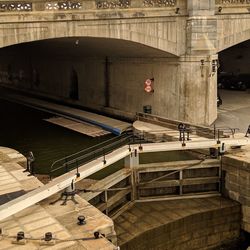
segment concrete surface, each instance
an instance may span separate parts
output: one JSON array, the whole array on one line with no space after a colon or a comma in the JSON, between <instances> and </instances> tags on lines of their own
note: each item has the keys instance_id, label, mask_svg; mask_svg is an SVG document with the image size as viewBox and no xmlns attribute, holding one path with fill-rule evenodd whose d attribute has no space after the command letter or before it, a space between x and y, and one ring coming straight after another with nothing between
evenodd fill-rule
<instances>
[{"instance_id":1,"label":"concrete surface","mask_svg":"<svg viewBox=\"0 0 250 250\"><path fill-rule=\"evenodd\" d=\"M240 91L232 90L218 89L219 93L222 99L222 104L218 109L218 117L216 121L215 122L216 126L227 127L232 127L239 128L241 132L245 133L247 129L250 124L250 91Z\"/></svg>"},{"instance_id":2,"label":"concrete surface","mask_svg":"<svg viewBox=\"0 0 250 250\"><path fill-rule=\"evenodd\" d=\"M25 209L6 219L0 221L0 227L3 231L3 235L0 236L0 249L16 249L20 250L25 249L59 249L69 249L73 250L88 249L102 249L109 250L117 248L109 240L116 244L116 238L114 230L113 221L83 199L76 195L75 199L78 204L75 204L70 198L65 206L62 206L62 200L55 202L60 197L60 193L49 199ZM29 176L24 170L19 163L25 163L25 158L16 151L8 148L0 147L0 202L4 203L37 188L44 185L33 176ZM51 246L47 244L41 245L44 236L46 232L52 232L56 244ZM17 234L20 230L24 232L27 239L25 245L13 244ZM86 224L79 227L77 217L84 214ZM93 233L96 231L104 234L108 239L104 238L94 239ZM85 238L90 238L90 240L81 240ZM50 202L54 202L51 206Z\"/></svg>"},{"instance_id":3,"label":"concrete surface","mask_svg":"<svg viewBox=\"0 0 250 250\"><path fill-rule=\"evenodd\" d=\"M202 124L211 124L216 118L216 75L217 53L229 47L249 39L249 30L250 26L248 9L249 3L235 3L234 1L218 2L214 0L205 1L201 3L196 0L160 1L153 1L152 6L145 1L132 0L123 8L117 4L112 5L110 1L97 3L93 0L81 2L83 8L60 10L56 6L52 11L46 7L46 3L41 3L34 1L32 10L28 12L12 11L5 7L0 17L0 28L1 32L0 47L3 48L12 45L19 45L14 49L10 47L6 55L1 55L0 70L0 81L21 89L31 90L38 94L51 95L55 98L100 111L106 110L116 115L122 114L127 117L132 117L146 105L151 105L154 114L170 118ZM154 92L148 93L144 92L144 81L154 78ZM70 98L70 92L73 86L78 90L79 99ZM222 16L218 11L218 6L223 6ZM72 82L72 74L75 81L75 86Z\"/></svg>"},{"instance_id":4,"label":"concrete surface","mask_svg":"<svg viewBox=\"0 0 250 250\"><path fill-rule=\"evenodd\" d=\"M240 224L240 207L237 203L220 197L215 198L191 199L184 201L153 202L147 203L137 203L131 208L115 219L115 229L117 233L118 243L122 249L135 249L139 250L144 249L164 249L168 250L177 249L206 249L209 247L219 246L222 241L233 239L239 236Z\"/></svg>"}]
</instances>

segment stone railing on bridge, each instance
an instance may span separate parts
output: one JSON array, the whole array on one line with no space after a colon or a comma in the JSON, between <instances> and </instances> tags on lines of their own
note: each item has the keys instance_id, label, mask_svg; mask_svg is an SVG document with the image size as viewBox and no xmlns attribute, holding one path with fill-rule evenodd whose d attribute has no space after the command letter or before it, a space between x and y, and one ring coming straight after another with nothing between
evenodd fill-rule
<instances>
[{"instance_id":1,"label":"stone railing on bridge","mask_svg":"<svg viewBox=\"0 0 250 250\"><path fill-rule=\"evenodd\" d=\"M216 5L224 5L228 6L233 5L243 5L250 4L250 0L217 0L215 1Z\"/></svg>"},{"instance_id":2,"label":"stone railing on bridge","mask_svg":"<svg viewBox=\"0 0 250 250\"><path fill-rule=\"evenodd\" d=\"M215 0L216 7L215 11L217 14L221 14L242 13L249 13L250 1L250 0Z\"/></svg>"},{"instance_id":3,"label":"stone railing on bridge","mask_svg":"<svg viewBox=\"0 0 250 250\"><path fill-rule=\"evenodd\" d=\"M0 1L0 12L12 12L35 11L59 11L76 10L99 9L115 9L138 8L146 8L177 7L179 3L184 1L182 0L95 0L89 1L75 0L67 1L69 0L55 1L44 1L38 0L18 1L12 0L14 1Z\"/></svg>"}]
</instances>

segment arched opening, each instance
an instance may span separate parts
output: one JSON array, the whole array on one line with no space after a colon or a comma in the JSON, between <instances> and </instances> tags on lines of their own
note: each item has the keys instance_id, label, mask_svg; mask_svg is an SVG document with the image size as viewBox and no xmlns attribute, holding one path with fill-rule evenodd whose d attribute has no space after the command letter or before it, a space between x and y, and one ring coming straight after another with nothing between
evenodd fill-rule
<instances>
[{"instance_id":1,"label":"arched opening","mask_svg":"<svg viewBox=\"0 0 250 250\"><path fill-rule=\"evenodd\" d=\"M30 98L38 97L44 100L88 110L109 113L126 117L130 115L134 117L135 113L142 111L144 105L152 105L153 112L172 112L167 107L170 102L173 107L178 103L175 92L168 90L176 86L178 65L176 56L141 44L122 40L82 37L51 39L10 46L0 49L0 86L6 86L9 90L22 91ZM0 125L5 126L0 137L3 145L14 148L24 153L32 151L36 158L36 164L41 167L40 172L47 172L42 168L50 166L46 159L57 159L78 151L87 146L98 144L99 138L88 141L68 132L58 127L51 129L44 119L49 119L54 115L40 114L33 114L30 109L23 111L21 105L15 106L4 103L0 112L3 121ZM146 93L144 89L144 81L155 78L155 93ZM4 118L9 115L9 122Z\"/></svg>"},{"instance_id":2,"label":"arched opening","mask_svg":"<svg viewBox=\"0 0 250 250\"><path fill-rule=\"evenodd\" d=\"M232 126L237 127L243 132L247 127L250 122L249 118L250 96L250 67L249 69L250 61L250 40L241 43L220 52L219 55L218 82L218 92L220 97L222 101L222 105L218 109L218 123L223 116L227 124Z\"/></svg>"},{"instance_id":3,"label":"arched opening","mask_svg":"<svg viewBox=\"0 0 250 250\"><path fill-rule=\"evenodd\" d=\"M176 80L177 64L172 63L177 57L171 54L141 44L123 40L113 39L82 37L73 37L69 38L58 38L20 44L7 47L0 50L1 57L0 62L0 83L4 84L17 89L28 91L37 95L41 95L71 104L73 103L86 108L96 110L113 109L112 113L122 114L124 116L133 116L137 112L143 111L143 106L148 105L153 106L155 113L164 115L167 109L161 104L162 100L171 102L165 95L166 91L157 91L155 95L146 94L144 90L144 83L146 79L154 78L159 88L166 90L172 86ZM159 97L155 96L159 93Z\"/></svg>"}]
</instances>

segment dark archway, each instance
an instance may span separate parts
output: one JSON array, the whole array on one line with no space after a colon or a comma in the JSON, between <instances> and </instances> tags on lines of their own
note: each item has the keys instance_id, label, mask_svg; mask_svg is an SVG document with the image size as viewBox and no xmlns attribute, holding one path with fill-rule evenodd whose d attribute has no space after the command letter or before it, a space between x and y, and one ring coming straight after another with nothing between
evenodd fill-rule
<instances>
[{"instance_id":1,"label":"dark archway","mask_svg":"<svg viewBox=\"0 0 250 250\"><path fill-rule=\"evenodd\" d=\"M239 128L241 132L245 132L250 122L249 109L250 111L250 91L249 93L250 85L250 40L244 42L234 46L222 51L218 54L219 58L218 79L218 92L222 100L222 105L218 109L218 114L217 125L234 127Z\"/></svg>"},{"instance_id":2,"label":"dark archway","mask_svg":"<svg viewBox=\"0 0 250 250\"><path fill-rule=\"evenodd\" d=\"M79 98L78 81L78 75L75 69L73 68L71 69L70 82L70 91L69 95L71 99L76 100L80 99Z\"/></svg>"}]
</instances>

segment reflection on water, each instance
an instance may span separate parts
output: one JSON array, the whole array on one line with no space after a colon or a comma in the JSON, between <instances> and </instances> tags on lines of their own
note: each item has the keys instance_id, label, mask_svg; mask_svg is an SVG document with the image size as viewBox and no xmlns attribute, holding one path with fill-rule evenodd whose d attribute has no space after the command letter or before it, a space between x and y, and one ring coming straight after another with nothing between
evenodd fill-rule
<instances>
[{"instance_id":1,"label":"reflection on water","mask_svg":"<svg viewBox=\"0 0 250 250\"><path fill-rule=\"evenodd\" d=\"M43 120L53 116L53 115L41 111L35 110L25 106L1 100L0 101L0 114L1 118L0 129L0 145L3 146L13 148L25 155L27 155L28 151L32 151L36 159L35 162L35 173L47 173L53 161L94 145L109 139L114 135L109 135L97 138L92 138L70 130L47 122Z\"/></svg>"},{"instance_id":2,"label":"reflection on water","mask_svg":"<svg viewBox=\"0 0 250 250\"><path fill-rule=\"evenodd\" d=\"M2 118L0 126L1 131L0 136L0 145L3 146L13 148L17 150L26 156L28 151L32 151L36 159L34 165L35 169L35 173L46 174L49 170L52 162L56 160L89 147L100 143L115 136L113 135L108 135L97 138L92 138L87 136L53 124L43 120L49 118L54 115L48 113L36 110L25 106L0 99L0 114ZM141 154L140 161L141 163L179 160L181 156L183 160L193 158L184 152L181 155L177 152L167 153ZM124 161L122 160L93 175L92 177L99 179L119 169L124 165Z\"/></svg>"}]
</instances>

